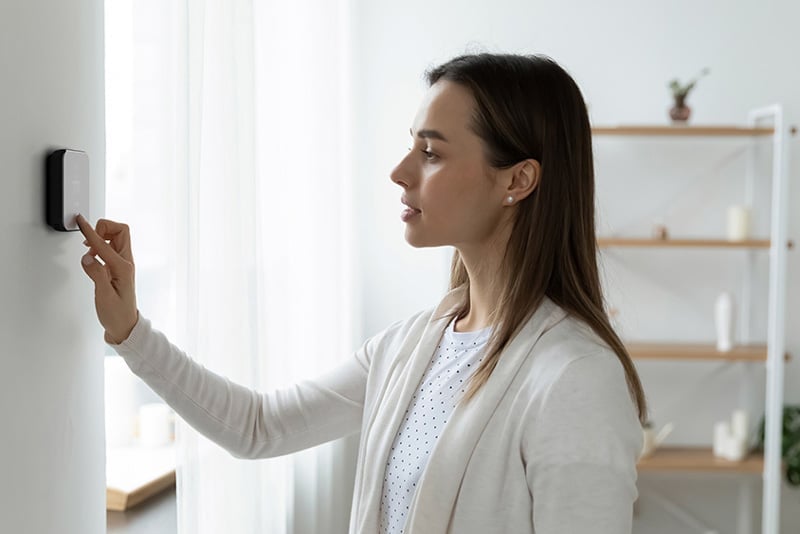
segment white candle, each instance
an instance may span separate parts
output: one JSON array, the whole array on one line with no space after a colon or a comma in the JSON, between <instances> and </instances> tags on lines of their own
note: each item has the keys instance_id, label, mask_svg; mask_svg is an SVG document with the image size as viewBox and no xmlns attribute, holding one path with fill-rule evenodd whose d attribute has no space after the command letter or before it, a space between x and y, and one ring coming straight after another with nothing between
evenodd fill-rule
<instances>
[{"instance_id":1,"label":"white candle","mask_svg":"<svg viewBox=\"0 0 800 534\"><path fill-rule=\"evenodd\" d=\"M724 458L730 461L741 461L746 456L747 450L745 441L734 436L728 439L726 444Z\"/></svg>"},{"instance_id":2,"label":"white candle","mask_svg":"<svg viewBox=\"0 0 800 534\"><path fill-rule=\"evenodd\" d=\"M727 443L731 436L731 430L730 423L726 421L718 422L714 425L713 447L713 455L719 457L725 457L726 455Z\"/></svg>"},{"instance_id":3,"label":"white candle","mask_svg":"<svg viewBox=\"0 0 800 534\"><path fill-rule=\"evenodd\" d=\"M732 419L732 433L735 438L740 439L747 442L749 435L749 420L748 413L744 410L737 410L733 412Z\"/></svg>"},{"instance_id":4,"label":"white candle","mask_svg":"<svg viewBox=\"0 0 800 534\"><path fill-rule=\"evenodd\" d=\"M728 207L727 220L727 226L728 240L733 241L742 241L747 239L749 235L750 217L750 209L746 206L734 205Z\"/></svg>"}]
</instances>

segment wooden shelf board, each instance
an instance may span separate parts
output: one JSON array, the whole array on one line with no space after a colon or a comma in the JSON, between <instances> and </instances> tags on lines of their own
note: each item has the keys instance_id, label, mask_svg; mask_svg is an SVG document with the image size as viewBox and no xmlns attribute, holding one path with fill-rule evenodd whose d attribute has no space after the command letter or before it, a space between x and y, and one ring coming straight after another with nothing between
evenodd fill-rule
<instances>
[{"instance_id":1,"label":"wooden shelf board","mask_svg":"<svg viewBox=\"0 0 800 534\"><path fill-rule=\"evenodd\" d=\"M717 351L715 344L689 343L664 343L642 342L631 342L624 345L633 359L703 360L755 361L767 361L767 345L750 345L736 346L727 352ZM788 352L784 357L788 362L789 358Z\"/></svg>"},{"instance_id":2,"label":"wooden shelf board","mask_svg":"<svg viewBox=\"0 0 800 534\"><path fill-rule=\"evenodd\" d=\"M598 246L602 248L611 247L702 247L706 248L711 247L734 248L770 248L770 240L759 240L755 239L739 241L733 241L718 239L685 238L679 239L672 238L668 239L638 238L611 237L601 237L597 239ZM793 242L788 240L787 247L793 249Z\"/></svg>"},{"instance_id":3,"label":"wooden shelf board","mask_svg":"<svg viewBox=\"0 0 800 534\"><path fill-rule=\"evenodd\" d=\"M627 342L625 346L632 358L641 360L654 359L683 360L715 360L765 362L768 358L766 345L742 345L733 347L730 351L726 352L717 351L715 344L707 343L678 343L656 342ZM783 357L786 362L791 361L791 356L787 351Z\"/></svg>"},{"instance_id":4,"label":"wooden shelf board","mask_svg":"<svg viewBox=\"0 0 800 534\"><path fill-rule=\"evenodd\" d=\"M166 489L175 485L176 479L176 475L174 469L151 481L144 485L139 487L132 491L128 492L124 490L108 487L106 493L106 509L113 511L124 511L142 502Z\"/></svg>"},{"instance_id":5,"label":"wooden shelf board","mask_svg":"<svg viewBox=\"0 0 800 534\"><path fill-rule=\"evenodd\" d=\"M774 128L755 128L734 126L670 125L619 125L615 126L592 126L592 133L596 135L641 136L737 136L744 137L773 135Z\"/></svg>"},{"instance_id":6,"label":"wooden shelf board","mask_svg":"<svg viewBox=\"0 0 800 534\"><path fill-rule=\"evenodd\" d=\"M124 511L159 493L164 490L175 485L176 477L176 467L174 445L156 448L130 447L109 448L106 452L106 509L113 511Z\"/></svg>"},{"instance_id":7,"label":"wooden shelf board","mask_svg":"<svg viewBox=\"0 0 800 534\"><path fill-rule=\"evenodd\" d=\"M680 471L750 473L762 473L764 464L763 455L759 452L754 452L740 462L733 462L712 456L712 448L700 447L660 447L653 454L640 460L638 464L638 470L651 472Z\"/></svg>"}]
</instances>

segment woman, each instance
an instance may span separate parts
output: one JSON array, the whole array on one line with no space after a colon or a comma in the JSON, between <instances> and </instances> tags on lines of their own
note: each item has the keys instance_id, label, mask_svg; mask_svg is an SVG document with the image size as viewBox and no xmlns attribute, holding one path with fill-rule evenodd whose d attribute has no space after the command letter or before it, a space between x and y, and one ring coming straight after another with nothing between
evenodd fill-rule
<instances>
[{"instance_id":1,"label":"woman","mask_svg":"<svg viewBox=\"0 0 800 534\"><path fill-rule=\"evenodd\" d=\"M458 57L426 73L429 87L410 129L413 146L390 175L401 188L407 241L415 247L454 246L450 289L437 306L393 324L366 341L354 355L330 373L280 391L261 394L232 383L198 366L137 312L129 229L124 225L101 219L95 232L83 217L78 220L91 251L83 258L85 271L95 283L97 312L108 342L138 374L191 425L238 457L259 458L285 454L361 431L350 531L354 533L630 533L636 491L636 462L642 443L641 423L646 417L645 398L634 365L606 316L598 274L594 219L594 185L590 127L582 95L571 77L548 57L480 54Z\"/></svg>"}]
</instances>

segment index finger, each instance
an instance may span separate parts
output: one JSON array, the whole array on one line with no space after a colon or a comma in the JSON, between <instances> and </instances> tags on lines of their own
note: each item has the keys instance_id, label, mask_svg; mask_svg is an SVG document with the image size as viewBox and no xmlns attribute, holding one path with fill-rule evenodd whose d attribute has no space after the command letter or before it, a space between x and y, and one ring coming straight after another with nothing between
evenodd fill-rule
<instances>
[{"instance_id":1,"label":"index finger","mask_svg":"<svg viewBox=\"0 0 800 534\"><path fill-rule=\"evenodd\" d=\"M113 267L121 264L124 260L101 236L97 234L86 219L82 215L78 214L76 218L79 228L91 246L105 263L109 264Z\"/></svg>"},{"instance_id":2,"label":"index finger","mask_svg":"<svg viewBox=\"0 0 800 534\"><path fill-rule=\"evenodd\" d=\"M121 257L133 264L131 245L130 231L128 225L105 219L98 219L96 226L95 231L99 236L105 240L110 240L110 245Z\"/></svg>"}]
</instances>

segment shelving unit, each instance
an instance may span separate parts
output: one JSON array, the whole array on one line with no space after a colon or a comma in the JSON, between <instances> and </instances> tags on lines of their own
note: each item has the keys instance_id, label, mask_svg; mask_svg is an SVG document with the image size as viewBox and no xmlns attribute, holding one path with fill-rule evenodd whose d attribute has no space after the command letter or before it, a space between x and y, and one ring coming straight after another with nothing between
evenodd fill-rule
<instances>
[{"instance_id":1,"label":"shelving unit","mask_svg":"<svg viewBox=\"0 0 800 534\"><path fill-rule=\"evenodd\" d=\"M717 126L627 125L592 127L593 136L672 137L736 137L755 138L772 137L772 179L771 183L770 232L766 238L737 241L715 238L678 238L658 239L627 236L605 236L597 238L600 248L621 247L651 248L656 247L690 247L702 249L743 249L748 251L740 303L742 314L742 344L727 352L718 352L714 344L690 343L626 343L626 347L634 360L675 360L680 361L721 360L743 365L762 364L766 365L765 428L765 445L763 454L755 452L740 462L732 462L714 457L710 447L661 447L652 455L639 461L639 472L718 472L740 474L762 474L763 481L761 534L778 534L780 522L780 491L783 474L781 470L781 427L783 407L784 362L790 358L785 349L785 307L787 252L795 246L787 237L787 179L788 157L786 138L797 130L784 128L781 105L773 105L751 111L746 126ZM750 343L748 311L751 303L750 281L753 270L754 256L762 250L769 251L769 281L767 343ZM749 483L740 482L739 533L748 532L752 522L750 508L752 497ZM677 517L690 526L709 532L714 532L688 513L656 492L654 496ZM751 156L747 167L745 203L751 206L758 178ZM767 121L771 123L767 128L760 125Z\"/></svg>"},{"instance_id":2,"label":"shelving unit","mask_svg":"<svg viewBox=\"0 0 800 534\"><path fill-rule=\"evenodd\" d=\"M597 240L598 244L601 248L612 247L681 247L720 248L767 249L771 248L771 244L770 240L758 239L752 239L740 241L731 241L719 239L703 239L691 238L677 239L673 238L667 239L639 238L601 238ZM786 244L788 249L792 249L794 245L793 241L789 240Z\"/></svg>"}]
</instances>

